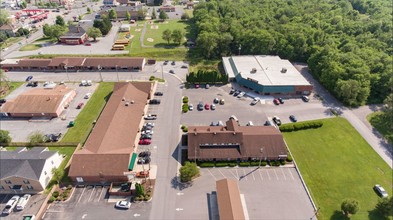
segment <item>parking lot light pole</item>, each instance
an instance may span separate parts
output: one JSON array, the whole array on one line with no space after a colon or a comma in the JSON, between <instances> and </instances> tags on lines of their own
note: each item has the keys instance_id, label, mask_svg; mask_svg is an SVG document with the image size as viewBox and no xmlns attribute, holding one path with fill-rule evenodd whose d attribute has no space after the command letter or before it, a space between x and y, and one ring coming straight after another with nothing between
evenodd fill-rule
<instances>
[{"instance_id":1,"label":"parking lot light pole","mask_svg":"<svg viewBox=\"0 0 393 220\"><path fill-rule=\"evenodd\" d=\"M118 69L118 65L116 65L116 69L117 77L118 82L119 82L119 78Z\"/></svg>"},{"instance_id":2,"label":"parking lot light pole","mask_svg":"<svg viewBox=\"0 0 393 220\"><path fill-rule=\"evenodd\" d=\"M161 68L162 78L164 81L164 75L163 68L163 64L161 64Z\"/></svg>"},{"instance_id":3,"label":"parking lot light pole","mask_svg":"<svg viewBox=\"0 0 393 220\"><path fill-rule=\"evenodd\" d=\"M261 155L259 163L258 170L260 168L262 159L263 153L264 148L262 147L261 146L260 151Z\"/></svg>"},{"instance_id":4,"label":"parking lot light pole","mask_svg":"<svg viewBox=\"0 0 393 220\"><path fill-rule=\"evenodd\" d=\"M64 65L65 71L66 69L66 74L68 81L69 83L70 81L68 73L68 66L66 65Z\"/></svg>"},{"instance_id":5,"label":"parking lot light pole","mask_svg":"<svg viewBox=\"0 0 393 220\"><path fill-rule=\"evenodd\" d=\"M102 68L99 64L98 67L97 67L99 71L100 77L101 82L103 82L102 74L101 73Z\"/></svg>"}]
</instances>

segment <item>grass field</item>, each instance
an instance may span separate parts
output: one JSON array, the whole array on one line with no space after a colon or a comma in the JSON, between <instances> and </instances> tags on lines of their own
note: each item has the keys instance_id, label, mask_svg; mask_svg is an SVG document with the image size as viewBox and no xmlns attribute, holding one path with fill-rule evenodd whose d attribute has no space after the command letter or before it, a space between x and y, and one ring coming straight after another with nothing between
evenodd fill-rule
<instances>
[{"instance_id":1,"label":"grass field","mask_svg":"<svg viewBox=\"0 0 393 220\"><path fill-rule=\"evenodd\" d=\"M167 20L169 21L161 22L155 22L152 24L147 24L146 31L144 38L144 45L149 46L160 47L164 47L168 46L175 47L179 45L173 43L171 40L169 44L168 43L168 42L162 39L162 34L164 30L168 29L172 31L172 32L177 29L182 31L184 33L182 34L187 34L187 29L188 23L180 20ZM151 42L147 41L148 38L151 38L155 41ZM183 46L182 44L187 40L183 39L181 46ZM158 27L158 29L152 29L152 27Z\"/></svg>"},{"instance_id":2,"label":"grass field","mask_svg":"<svg viewBox=\"0 0 393 220\"><path fill-rule=\"evenodd\" d=\"M22 85L23 85L23 82L10 82L10 89L8 90L4 93L0 94L0 98L4 98L5 97L13 91ZM0 82L0 87L3 87L4 86L4 82ZM3 91L3 88L0 88L0 91Z\"/></svg>"},{"instance_id":3,"label":"grass field","mask_svg":"<svg viewBox=\"0 0 393 220\"><path fill-rule=\"evenodd\" d=\"M349 198L353 198L359 201L360 209L351 219L357 219L361 220L366 219L382 219L374 209L377 203L379 198L373 190L374 184L381 184L388 192L391 197L392 193L392 170L345 119L338 117L336 118L323 120L324 124L322 128L284 133L284 137L303 176L317 207L320 207L319 216L319 220L324 220L347 219L340 213L340 206L343 200Z\"/></svg>"},{"instance_id":4,"label":"grass field","mask_svg":"<svg viewBox=\"0 0 393 220\"><path fill-rule=\"evenodd\" d=\"M36 50L42 47L40 44L29 44L25 45L18 50L22 51L31 51Z\"/></svg>"},{"instance_id":5,"label":"grass field","mask_svg":"<svg viewBox=\"0 0 393 220\"><path fill-rule=\"evenodd\" d=\"M93 121L97 119L102 110L110 96L113 89L113 83L103 82L99 86L85 106L81 112L80 112L75 121L75 126L71 128L70 127L61 142L79 142L84 143L93 126Z\"/></svg>"},{"instance_id":6,"label":"grass field","mask_svg":"<svg viewBox=\"0 0 393 220\"><path fill-rule=\"evenodd\" d=\"M6 39L5 42L0 43L0 48L5 48L24 39L24 37L13 37Z\"/></svg>"},{"instance_id":7,"label":"grass field","mask_svg":"<svg viewBox=\"0 0 393 220\"><path fill-rule=\"evenodd\" d=\"M389 117L386 113L382 112L374 112L376 113L369 114L367 117L367 119L373 127L377 129L379 133L383 135L386 139L389 136L393 136L393 131L390 126L392 125L392 118L389 118Z\"/></svg>"}]
</instances>

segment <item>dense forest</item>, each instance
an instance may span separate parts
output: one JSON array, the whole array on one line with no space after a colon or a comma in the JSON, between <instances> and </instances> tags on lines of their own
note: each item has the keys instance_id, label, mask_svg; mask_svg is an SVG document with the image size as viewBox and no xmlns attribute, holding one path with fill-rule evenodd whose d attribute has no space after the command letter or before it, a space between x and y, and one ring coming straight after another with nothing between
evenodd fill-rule
<instances>
[{"instance_id":1,"label":"dense forest","mask_svg":"<svg viewBox=\"0 0 393 220\"><path fill-rule=\"evenodd\" d=\"M266 54L275 55L294 61L307 62L312 73L322 84L345 104L351 106L358 106L367 103L382 103L391 91L393 85L392 74L393 70L392 65L393 49L392 0L243 0L211 0L197 5L194 11L194 19L197 30L197 44L201 54L207 59L230 55Z\"/></svg>"}]
</instances>

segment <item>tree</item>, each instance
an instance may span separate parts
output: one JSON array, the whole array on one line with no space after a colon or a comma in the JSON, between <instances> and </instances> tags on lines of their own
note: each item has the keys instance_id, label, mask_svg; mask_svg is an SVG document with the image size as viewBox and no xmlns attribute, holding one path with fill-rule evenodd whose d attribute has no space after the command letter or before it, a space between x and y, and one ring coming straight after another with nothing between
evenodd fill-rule
<instances>
[{"instance_id":1,"label":"tree","mask_svg":"<svg viewBox=\"0 0 393 220\"><path fill-rule=\"evenodd\" d=\"M184 12L181 16L181 20L186 20L190 19L190 17L188 13Z\"/></svg>"},{"instance_id":2,"label":"tree","mask_svg":"<svg viewBox=\"0 0 393 220\"><path fill-rule=\"evenodd\" d=\"M138 197L145 196L145 190L143 186L141 184L137 183L135 184L136 190L136 196Z\"/></svg>"},{"instance_id":3,"label":"tree","mask_svg":"<svg viewBox=\"0 0 393 220\"><path fill-rule=\"evenodd\" d=\"M28 136L29 144L30 146L34 146L40 143L43 143L44 141L44 136L41 132L37 131L34 132L33 132Z\"/></svg>"},{"instance_id":4,"label":"tree","mask_svg":"<svg viewBox=\"0 0 393 220\"><path fill-rule=\"evenodd\" d=\"M130 13L129 12L128 10L126 13L126 20L129 21L130 21L131 17Z\"/></svg>"},{"instance_id":5,"label":"tree","mask_svg":"<svg viewBox=\"0 0 393 220\"><path fill-rule=\"evenodd\" d=\"M153 8L152 17L151 17L153 20L157 18L156 12Z\"/></svg>"},{"instance_id":6,"label":"tree","mask_svg":"<svg viewBox=\"0 0 393 220\"><path fill-rule=\"evenodd\" d=\"M52 176L53 174L53 179L55 180L57 184L59 184L61 180L64 175L64 170L57 168L58 169L54 168L51 170Z\"/></svg>"},{"instance_id":7,"label":"tree","mask_svg":"<svg viewBox=\"0 0 393 220\"><path fill-rule=\"evenodd\" d=\"M103 36L104 35L108 34L112 26L112 24L108 16L104 15L103 15L101 20L94 20L93 27L100 29L100 30Z\"/></svg>"},{"instance_id":8,"label":"tree","mask_svg":"<svg viewBox=\"0 0 393 220\"><path fill-rule=\"evenodd\" d=\"M111 21L112 20L117 19L117 13L113 8L109 11L108 16Z\"/></svg>"},{"instance_id":9,"label":"tree","mask_svg":"<svg viewBox=\"0 0 393 220\"><path fill-rule=\"evenodd\" d=\"M181 30L177 29L173 31L171 37L172 40L179 45L180 45L184 37L184 35Z\"/></svg>"},{"instance_id":10,"label":"tree","mask_svg":"<svg viewBox=\"0 0 393 220\"><path fill-rule=\"evenodd\" d=\"M9 131L4 130L0 130L0 143L7 144L11 143L12 139L10 135L9 136Z\"/></svg>"},{"instance_id":11,"label":"tree","mask_svg":"<svg viewBox=\"0 0 393 220\"><path fill-rule=\"evenodd\" d=\"M20 6L23 10L24 9L28 6L27 5L26 1L22 1L20 4Z\"/></svg>"},{"instance_id":12,"label":"tree","mask_svg":"<svg viewBox=\"0 0 393 220\"><path fill-rule=\"evenodd\" d=\"M9 17L9 12L5 10L2 10L0 14L0 26L4 25L5 24L10 24L11 22L10 18Z\"/></svg>"},{"instance_id":13,"label":"tree","mask_svg":"<svg viewBox=\"0 0 393 220\"><path fill-rule=\"evenodd\" d=\"M170 43L172 33L171 30L167 29L163 31L162 39L168 42L169 45L169 41Z\"/></svg>"},{"instance_id":14,"label":"tree","mask_svg":"<svg viewBox=\"0 0 393 220\"><path fill-rule=\"evenodd\" d=\"M219 37L219 36L217 33L213 32L211 33L203 31L203 32L198 35L197 41L197 45L205 51L204 56L207 58L211 58L213 54L214 50L215 51L218 44L217 44Z\"/></svg>"},{"instance_id":15,"label":"tree","mask_svg":"<svg viewBox=\"0 0 393 220\"><path fill-rule=\"evenodd\" d=\"M87 8L87 13L90 14L91 12L91 10L88 6Z\"/></svg>"},{"instance_id":16,"label":"tree","mask_svg":"<svg viewBox=\"0 0 393 220\"><path fill-rule=\"evenodd\" d=\"M140 8L137 12L137 15L138 19L143 20L145 20L146 10L145 10L141 8L141 10Z\"/></svg>"},{"instance_id":17,"label":"tree","mask_svg":"<svg viewBox=\"0 0 393 220\"><path fill-rule=\"evenodd\" d=\"M376 206L376 210L382 215L386 217L391 216L393 216L393 197L389 198L391 199L385 198L384 198L378 202Z\"/></svg>"},{"instance_id":18,"label":"tree","mask_svg":"<svg viewBox=\"0 0 393 220\"><path fill-rule=\"evenodd\" d=\"M166 12L162 10L160 10L159 16L159 20L160 18L163 22L164 20L169 18Z\"/></svg>"},{"instance_id":19,"label":"tree","mask_svg":"<svg viewBox=\"0 0 393 220\"><path fill-rule=\"evenodd\" d=\"M56 16L56 19L55 24L62 26L65 26L66 25L63 17L61 16Z\"/></svg>"},{"instance_id":20,"label":"tree","mask_svg":"<svg viewBox=\"0 0 393 220\"><path fill-rule=\"evenodd\" d=\"M60 37L65 34L68 30L68 28L64 26L56 25L52 25L54 26L50 26L50 37L52 38L56 38L58 42L59 40L60 42Z\"/></svg>"},{"instance_id":21,"label":"tree","mask_svg":"<svg viewBox=\"0 0 393 220\"><path fill-rule=\"evenodd\" d=\"M188 182L192 180L192 178L198 175L199 175L199 170L195 163L191 163L187 161L184 166L181 167L179 171L180 173L180 178L181 182Z\"/></svg>"},{"instance_id":22,"label":"tree","mask_svg":"<svg viewBox=\"0 0 393 220\"><path fill-rule=\"evenodd\" d=\"M353 199L347 199L343 201L341 205L341 209L346 216L350 216L351 215L356 214L359 209L359 202L357 200Z\"/></svg>"},{"instance_id":23,"label":"tree","mask_svg":"<svg viewBox=\"0 0 393 220\"><path fill-rule=\"evenodd\" d=\"M93 39L95 42L97 37L102 37L102 33L101 33L100 29L93 27L92 27L88 29L87 33L89 37L93 38Z\"/></svg>"}]
</instances>

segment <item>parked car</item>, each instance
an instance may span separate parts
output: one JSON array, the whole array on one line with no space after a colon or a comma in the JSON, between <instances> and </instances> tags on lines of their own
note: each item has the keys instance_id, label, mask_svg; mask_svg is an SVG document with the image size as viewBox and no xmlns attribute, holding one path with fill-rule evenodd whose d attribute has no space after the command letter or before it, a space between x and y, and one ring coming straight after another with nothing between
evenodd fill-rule
<instances>
[{"instance_id":1,"label":"parked car","mask_svg":"<svg viewBox=\"0 0 393 220\"><path fill-rule=\"evenodd\" d=\"M84 105L84 103L82 102L77 105L77 109L81 109Z\"/></svg>"},{"instance_id":2,"label":"parked car","mask_svg":"<svg viewBox=\"0 0 393 220\"><path fill-rule=\"evenodd\" d=\"M151 114L149 114L145 116L144 119L147 120L156 120L157 119L157 115Z\"/></svg>"},{"instance_id":3,"label":"parked car","mask_svg":"<svg viewBox=\"0 0 393 220\"><path fill-rule=\"evenodd\" d=\"M242 98L245 94L245 92L242 92L238 94L237 97L238 98Z\"/></svg>"},{"instance_id":4,"label":"parked car","mask_svg":"<svg viewBox=\"0 0 393 220\"><path fill-rule=\"evenodd\" d=\"M5 207L2 212L2 214L7 215L9 215L13 210L17 204L18 201L20 197L16 195L14 196L7 202Z\"/></svg>"},{"instance_id":5,"label":"parked car","mask_svg":"<svg viewBox=\"0 0 393 220\"><path fill-rule=\"evenodd\" d=\"M303 101L305 102L309 102L310 98L307 96L303 95L302 98Z\"/></svg>"},{"instance_id":6,"label":"parked car","mask_svg":"<svg viewBox=\"0 0 393 220\"><path fill-rule=\"evenodd\" d=\"M267 120L266 122L265 120L264 126L271 126L272 125L270 121L271 120Z\"/></svg>"},{"instance_id":7,"label":"parked car","mask_svg":"<svg viewBox=\"0 0 393 220\"><path fill-rule=\"evenodd\" d=\"M279 104L284 104L284 102L283 98L279 97L281 98L278 98L278 101L281 103Z\"/></svg>"},{"instance_id":8,"label":"parked car","mask_svg":"<svg viewBox=\"0 0 393 220\"><path fill-rule=\"evenodd\" d=\"M67 127L74 127L75 126L75 122L74 121L70 121Z\"/></svg>"},{"instance_id":9,"label":"parked car","mask_svg":"<svg viewBox=\"0 0 393 220\"><path fill-rule=\"evenodd\" d=\"M62 133L54 133L56 134L52 134L51 139L54 143L55 142L59 141L62 135Z\"/></svg>"},{"instance_id":10,"label":"parked car","mask_svg":"<svg viewBox=\"0 0 393 220\"><path fill-rule=\"evenodd\" d=\"M86 80L82 80L80 86L87 86L87 81Z\"/></svg>"},{"instance_id":11,"label":"parked car","mask_svg":"<svg viewBox=\"0 0 393 220\"><path fill-rule=\"evenodd\" d=\"M26 214L28 215L23 215L22 218L22 220L35 220L35 218L36 220L35 215L31 214Z\"/></svg>"},{"instance_id":12,"label":"parked car","mask_svg":"<svg viewBox=\"0 0 393 220\"><path fill-rule=\"evenodd\" d=\"M86 43L85 46L91 46L91 43Z\"/></svg>"},{"instance_id":13,"label":"parked car","mask_svg":"<svg viewBox=\"0 0 393 220\"><path fill-rule=\"evenodd\" d=\"M34 77L30 75L30 77L29 75L26 79L26 82L31 81L33 78Z\"/></svg>"},{"instance_id":14,"label":"parked car","mask_svg":"<svg viewBox=\"0 0 393 220\"><path fill-rule=\"evenodd\" d=\"M153 127L155 126L155 123L149 122L147 123L145 123L144 126L148 126Z\"/></svg>"},{"instance_id":15,"label":"parked car","mask_svg":"<svg viewBox=\"0 0 393 220\"><path fill-rule=\"evenodd\" d=\"M238 96L241 92L242 91L236 90L233 94L233 96Z\"/></svg>"},{"instance_id":16,"label":"parked car","mask_svg":"<svg viewBox=\"0 0 393 220\"><path fill-rule=\"evenodd\" d=\"M183 65L180 67L185 69L189 67L186 65Z\"/></svg>"},{"instance_id":17,"label":"parked car","mask_svg":"<svg viewBox=\"0 0 393 220\"><path fill-rule=\"evenodd\" d=\"M136 177L140 178L144 178L149 177L149 171L141 171L136 173Z\"/></svg>"},{"instance_id":18,"label":"parked car","mask_svg":"<svg viewBox=\"0 0 393 220\"><path fill-rule=\"evenodd\" d=\"M210 105L209 104L205 104L204 108L207 110L211 109L210 108Z\"/></svg>"},{"instance_id":19,"label":"parked car","mask_svg":"<svg viewBox=\"0 0 393 220\"><path fill-rule=\"evenodd\" d=\"M125 209L129 209L131 207L131 203L127 201L119 201L117 202L116 202L115 206L116 208Z\"/></svg>"},{"instance_id":20,"label":"parked car","mask_svg":"<svg viewBox=\"0 0 393 220\"><path fill-rule=\"evenodd\" d=\"M147 139L143 139L139 141L139 144L142 145L147 145L151 144L151 140Z\"/></svg>"},{"instance_id":21,"label":"parked car","mask_svg":"<svg viewBox=\"0 0 393 220\"><path fill-rule=\"evenodd\" d=\"M275 105L279 105L280 103L278 99L274 99L273 102Z\"/></svg>"},{"instance_id":22,"label":"parked car","mask_svg":"<svg viewBox=\"0 0 393 220\"><path fill-rule=\"evenodd\" d=\"M272 120L273 120L273 121L276 125L280 126L282 123L279 117L275 116L274 116Z\"/></svg>"},{"instance_id":23,"label":"parked car","mask_svg":"<svg viewBox=\"0 0 393 220\"><path fill-rule=\"evenodd\" d=\"M188 109L190 110L188 111L193 111L193 104L189 104Z\"/></svg>"},{"instance_id":24,"label":"parked car","mask_svg":"<svg viewBox=\"0 0 393 220\"><path fill-rule=\"evenodd\" d=\"M248 126L254 126L253 122L251 121L250 121L245 125Z\"/></svg>"},{"instance_id":25,"label":"parked car","mask_svg":"<svg viewBox=\"0 0 393 220\"><path fill-rule=\"evenodd\" d=\"M225 104L225 100L224 99L220 99L220 105L224 105Z\"/></svg>"},{"instance_id":26,"label":"parked car","mask_svg":"<svg viewBox=\"0 0 393 220\"><path fill-rule=\"evenodd\" d=\"M176 62L174 61L172 61L171 65L176 65Z\"/></svg>"},{"instance_id":27,"label":"parked car","mask_svg":"<svg viewBox=\"0 0 393 220\"><path fill-rule=\"evenodd\" d=\"M210 108L211 110L215 110L216 109L216 105L215 104L211 104Z\"/></svg>"},{"instance_id":28,"label":"parked car","mask_svg":"<svg viewBox=\"0 0 393 220\"><path fill-rule=\"evenodd\" d=\"M153 99L149 101L149 104L160 104L160 99Z\"/></svg>"},{"instance_id":29,"label":"parked car","mask_svg":"<svg viewBox=\"0 0 393 220\"><path fill-rule=\"evenodd\" d=\"M202 111L204 108L203 102L199 102L198 106L197 104L197 109L200 111Z\"/></svg>"},{"instance_id":30,"label":"parked car","mask_svg":"<svg viewBox=\"0 0 393 220\"><path fill-rule=\"evenodd\" d=\"M171 70L168 72L174 74L174 70Z\"/></svg>"},{"instance_id":31,"label":"parked car","mask_svg":"<svg viewBox=\"0 0 393 220\"><path fill-rule=\"evenodd\" d=\"M87 80L86 82L87 86L92 86L92 80Z\"/></svg>"},{"instance_id":32,"label":"parked car","mask_svg":"<svg viewBox=\"0 0 393 220\"><path fill-rule=\"evenodd\" d=\"M140 133L143 135L150 134L148 135L153 135L154 133L154 131L149 129L145 129L147 130L144 130Z\"/></svg>"},{"instance_id":33,"label":"parked car","mask_svg":"<svg viewBox=\"0 0 393 220\"><path fill-rule=\"evenodd\" d=\"M195 88L200 88L200 85L199 84L195 84Z\"/></svg>"},{"instance_id":34,"label":"parked car","mask_svg":"<svg viewBox=\"0 0 393 220\"><path fill-rule=\"evenodd\" d=\"M140 138L140 140L145 139L150 139L151 141L152 137L152 134L148 134L144 133L146 134L142 134Z\"/></svg>"},{"instance_id":35,"label":"parked car","mask_svg":"<svg viewBox=\"0 0 393 220\"><path fill-rule=\"evenodd\" d=\"M229 119L232 119L238 122L239 121L235 115L231 115Z\"/></svg>"},{"instance_id":36,"label":"parked car","mask_svg":"<svg viewBox=\"0 0 393 220\"><path fill-rule=\"evenodd\" d=\"M213 103L218 104L219 103L219 99L218 98L214 98Z\"/></svg>"},{"instance_id":37,"label":"parked car","mask_svg":"<svg viewBox=\"0 0 393 220\"><path fill-rule=\"evenodd\" d=\"M378 184L374 186L374 190L383 198L387 198L388 196L388 194L384 188Z\"/></svg>"},{"instance_id":38,"label":"parked car","mask_svg":"<svg viewBox=\"0 0 393 220\"><path fill-rule=\"evenodd\" d=\"M259 97L255 97L251 103L251 105L256 105L260 100L260 98Z\"/></svg>"},{"instance_id":39,"label":"parked car","mask_svg":"<svg viewBox=\"0 0 393 220\"><path fill-rule=\"evenodd\" d=\"M161 92L155 92L154 95L157 96L163 96L163 93Z\"/></svg>"},{"instance_id":40,"label":"parked car","mask_svg":"<svg viewBox=\"0 0 393 220\"><path fill-rule=\"evenodd\" d=\"M292 122L297 122L297 118L293 115L290 115L289 118Z\"/></svg>"},{"instance_id":41,"label":"parked car","mask_svg":"<svg viewBox=\"0 0 393 220\"><path fill-rule=\"evenodd\" d=\"M207 83L205 86L206 89L209 89L210 87L209 83L208 85Z\"/></svg>"},{"instance_id":42,"label":"parked car","mask_svg":"<svg viewBox=\"0 0 393 220\"><path fill-rule=\"evenodd\" d=\"M91 97L91 93L86 93L84 97L84 99L89 99Z\"/></svg>"},{"instance_id":43,"label":"parked car","mask_svg":"<svg viewBox=\"0 0 393 220\"><path fill-rule=\"evenodd\" d=\"M149 151L142 151L144 152L140 152L138 156L141 157L146 157L151 155L151 152Z\"/></svg>"},{"instance_id":44,"label":"parked car","mask_svg":"<svg viewBox=\"0 0 393 220\"><path fill-rule=\"evenodd\" d=\"M163 65L167 65L169 61L167 60L165 61L164 61Z\"/></svg>"},{"instance_id":45,"label":"parked car","mask_svg":"<svg viewBox=\"0 0 393 220\"><path fill-rule=\"evenodd\" d=\"M29 194L25 194L24 196L20 198L16 206L16 210L19 211L23 210L31 197L31 195Z\"/></svg>"},{"instance_id":46,"label":"parked car","mask_svg":"<svg viewBox=\"0 0 393 220\"><path fill-rule=\"evenodd\" d=\"M234 94L236 90L235 89L231 89L229 93L230 95Z\"/></svg>"},{"instance_id":47,"label":"parked car","mask_svg":"<svg viewBox=\"0 0 393 220\"><path fill-rule=\"evenodd\" d=\"M0 99L0 104L2 104L6 103L6 99Z\"/></svg>"},{"instance_id":48,"label":"parked car","mask_svg":"<svg viewBox=\"0 0 393 220\"><path fill-rule=\"evenodd\" d=\"M139 158L137 162L139 164L147 164L151 162L151 161L150 157L146 157L142 158Z\"/></svg>"}]
</instances>

